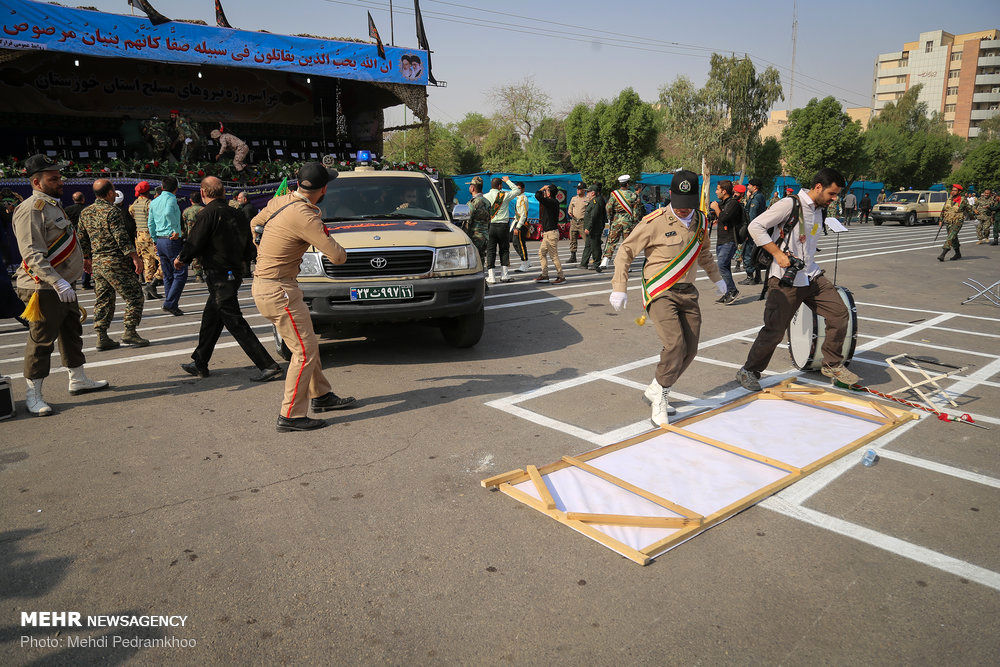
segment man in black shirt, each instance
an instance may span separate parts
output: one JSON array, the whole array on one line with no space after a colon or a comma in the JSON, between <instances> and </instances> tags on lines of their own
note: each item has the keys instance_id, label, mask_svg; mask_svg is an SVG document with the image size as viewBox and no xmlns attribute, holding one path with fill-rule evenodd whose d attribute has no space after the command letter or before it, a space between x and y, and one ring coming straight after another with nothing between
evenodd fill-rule
<instances>
[{"instance_id":1,"label":"man in black shirt","mask_svg":"<svg viewBox=\"0 0 1000 667\"><path fill-rule=\"evenodd\" d=\"M238 301L238 291L242 281L244 264L254 258L255 250L250 234L250 227L242 212L229 206L224 198L224 186L217 177L207 177L201 181L201 198L206 207L197 214L197 221L174 262L175 268L182 269L195 258L200 258L209 295L203 314L197 347L192 354L193 362L180 365L189 374L204 377L209 375L208 364L223 327L229 331L260 371L249 379L258 382L271 380L281 376L282 370L265 349L243 317Z\"/></svg>"},{"instance_id":2,"label":"man in black shirt","mask_svg":"<svg viewBox=\"0 0 1000 667\"><path fill-rule=\"evenodd\" d=\"M535 195L536 199L539 203L539 220L542 232L542 239L539 250L539 257L541 265L541 273L533 282L540 283L549 283L547 256L551 257L555 265L557 277L553 284L560 284L566 282L558 253L559 229L558 225L559 205L556 198L557 190L554 185L548 184L537 191Z\"/></svg>"},{"instance_id":3,"label":"man in black shirt","mask_svg":"<svg viewBox=\"0 0 1000 667\"><path fill-rule=\"evenodd\" d=\"M237 194L237 201L238 207L242 212L248 221L252 220L256 216L259 211L258 210L249 199L245 191L242 191Z\"/></svg>"},{"instance_id":4,"label":"man in black shirt","mask_svg":"<svg viewBox=\"0 0 1000 667\"><path fill-rule=\"evenodd\" d=\"M723 180L718 183L716 190L717 202L712 202L711 208L717 217L717 262L720 273L727 286L727 293L716 301L722 304L732 304L738 298L739 292L732 277L731 262L736 250L736 230L741 226L743 211L739 202L733 195L733 183L729 180Z\"/></svg>"}]
</instances>

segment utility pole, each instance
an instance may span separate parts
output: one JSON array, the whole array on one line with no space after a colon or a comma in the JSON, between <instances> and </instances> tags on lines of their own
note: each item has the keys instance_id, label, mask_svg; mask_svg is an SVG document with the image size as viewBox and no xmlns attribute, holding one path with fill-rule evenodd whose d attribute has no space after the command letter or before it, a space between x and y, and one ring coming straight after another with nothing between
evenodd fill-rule
<instances>
[{"instance_id":1,"label":"utility pole","mask_svg":"<svg viewBox=\"0 0 1000 667\"><path fill-rule=\"evenodd\" d=\"M390 26L390 45L394 47L394 28L393 7L392 0L389 0Z\"/></svg>"},{"instance_id":2,"label":"utility pole","mask_svg":"<svg viewBox=\"0 0 1000 667\"><path fill-rule=\"evenodd\" d=\"M797 36L798 21L797 20L797 0L793 0L792 44L791 73L789 92L789 113L793 108L793 102L796 58Z\"/></svg>"}]
</instances>

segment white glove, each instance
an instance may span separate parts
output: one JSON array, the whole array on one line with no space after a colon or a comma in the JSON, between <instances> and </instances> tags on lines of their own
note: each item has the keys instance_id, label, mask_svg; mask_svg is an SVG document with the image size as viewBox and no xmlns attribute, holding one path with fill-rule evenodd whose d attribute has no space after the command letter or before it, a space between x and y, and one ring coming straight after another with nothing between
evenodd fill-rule
<instances>
[{"instance_id":1,"label":"white glove","mask_svg":"<svg viewBox=\"0 0 1000 667\"><path fill-rule=\"evenodd\" d=\"M60 301L66 303L77 301L77 297L76 293L70 284L64 279L60 279L55 283L54 288L58 295Z\"/></svg>"},{"instance_id":2,"label":"white glove","mask_svg":"<svg viewBox=\"0 0 1000 667\"><path fill-rule=\"evenodd\" d=\"M191 138L185 138L184 144L189 144L193 142L193 139Z\"/></svg>"},{"instance_id":3,"label":"white glove","mask_svg":"<svg viewBox=\"0 0 1000 667\"><path fill-rule=\"evenodd\" d=\"M728 288L726 283L723 279L715 283L715 287L720 295L724 295L728 292Z\"/></svg>"},{"instance_id":4,"label":"white glove","mask_svg":"<svg viewBox=\"0 0 1000 667\"><path fill-rule=\"evenodd\" d=\"M621 311L626 308L628 299L626 292L616 292L611 292L609 301L614 310L617 312Z\"/></svg>"}]
</instances>

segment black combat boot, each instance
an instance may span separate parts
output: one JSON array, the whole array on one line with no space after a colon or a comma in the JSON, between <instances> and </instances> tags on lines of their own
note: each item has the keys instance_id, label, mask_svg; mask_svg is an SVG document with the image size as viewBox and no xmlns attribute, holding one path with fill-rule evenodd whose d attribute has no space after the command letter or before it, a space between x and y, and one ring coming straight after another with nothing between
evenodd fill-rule
<instances>
[{"instance_id":1,"label":"black combat boot","mask_svg":"<svg viewBox=\"0 0 1000 667\"><path fill-rule=\"evenodd\" d=\"M937 258L938 261L943 262L948 252L948 249L944 249Z\"/></svg>"},{"instance_id":2,"label":"black combat boot","mask_svg":"<svg viewBox=\"0 0 1000 667\"><path fill-rule=\"evenodd\" d=\"M96 347L97 350L102 351L114 349L120 347L120 343L110 338L107 333L107 329L96 329L97 338Z\"/></svg>"},{"instance_id":3,"label":"black combat boot","mask_svg":"<svg viewBox=\"0 0 1000 667\"><path fill-rule=\"evenodd\" d=\"M956 249L955 252L954 256L951 257L949 261L953 261L961 259L962 257L961 253L959 249Z\"/></svg>"}]
</instances>

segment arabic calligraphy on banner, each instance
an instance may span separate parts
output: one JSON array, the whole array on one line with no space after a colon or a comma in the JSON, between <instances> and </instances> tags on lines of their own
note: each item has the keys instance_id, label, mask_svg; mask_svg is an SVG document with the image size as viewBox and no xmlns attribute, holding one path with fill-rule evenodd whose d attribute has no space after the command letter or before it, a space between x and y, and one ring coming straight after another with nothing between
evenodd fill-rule
<instances>
[{"instance_id":1,"label":"arabic calligraphy on banner","mask_svg":"<svg viewBox=\"0 0 1000 667\"><path fill-rule=\"evenodd\" d=\"M190 119L217 121L222 117L232 122L311 124L313 115L313 96L310 87L295 81L288 73L257 71L244 72L237 77L223 70L206 70L202 79L191 79L190 75L169 64L155 63L138 63L127 68L112 60L89 60L78 67L72 66L72 56L58 54L54 57L27 53L14 63L0 65L0 98L18 101L18 105L37 113L113 117L128 114L137 119L163 113L165 109L180 108Z\"/></svg>"},{"instance_id":2,"label":"arabic calligraphy on banner","mask_svg":"<svg viewBox=\"0 0 1000 667\"><path fill-rule=\"evenodd\" d=\"M287 36L173 22L153 26L145 17L131 17L70 8L24 0L0 0L4 22L0 28L0 48L55 51L102 57L121 57L179 63L260 68L347 79L427 85L426 52L386 46L386 59L378 58L377 45Z\"/></svg>"}]
</instances>

